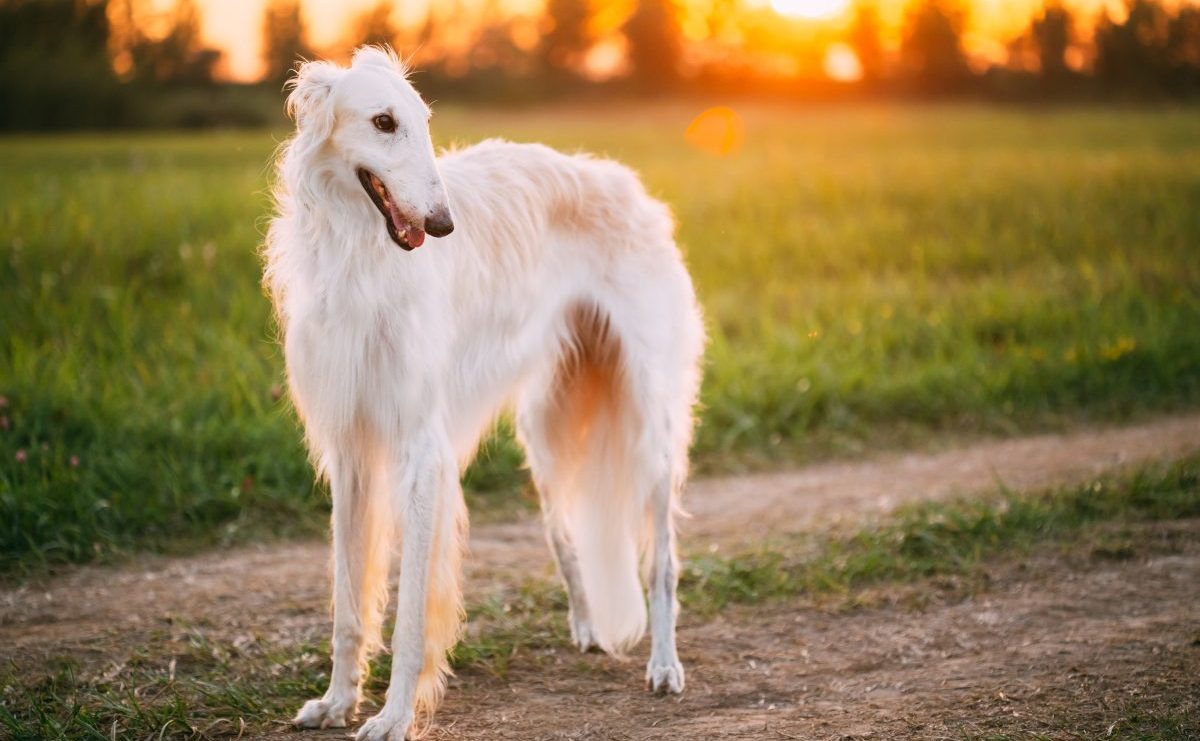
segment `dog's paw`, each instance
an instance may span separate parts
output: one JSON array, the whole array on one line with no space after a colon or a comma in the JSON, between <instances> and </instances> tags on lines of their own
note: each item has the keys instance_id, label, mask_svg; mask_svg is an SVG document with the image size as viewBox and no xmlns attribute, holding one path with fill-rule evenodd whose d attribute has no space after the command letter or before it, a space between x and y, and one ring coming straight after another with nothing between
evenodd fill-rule
<instances>
[{"instance_id":1,"label":"dog's paw","mask_svg":"<svg viewBox=\"0 0 1200 741\"><path fill-rule=\"evenodd\" d=\"M582 652L586 653L593 647L598 646L594 631L589 621L585 620L578 620L572 612L569 618L569 622L572 639L573 644Z\"/></svg>"},{"instance_id":2,"label":"dog's paw","mask_svg":"<svg viewBox=\"0 0 1200 741\"><path fill-rule=\"evenodd\" d=\"M356 741L405 741L412 722L412 712L398 713L391 712L385 707L380 713L367 720L357 733L355 737Z\"/></svg>"},{"instance_id":3,"label":"dog's paw","mask_svg":"<svg viewBox=\"0 0 1200 741\"><path fill-rule=\"evenodd\" d=\"M683 665L676 659L672 661L660 661L652 657L647 667L646 676L646 684L648 689L656 693L667 693L678 694L683 692L685 682Z\"/></svg>"},{"instance_id":4,"label":"dog's paw","mask_svg":"<svg viewBox=\"0 0 1200 741\"><path fill-rule=\"evenodd\" d=\"M320 699L316 699L306 702L292 721L297 727L306 729L325 728L340 728L345 727L354 720L357 709L357 698L353 696L341 697L331 697L327 696Z\"/></svg>"}]
</instances>

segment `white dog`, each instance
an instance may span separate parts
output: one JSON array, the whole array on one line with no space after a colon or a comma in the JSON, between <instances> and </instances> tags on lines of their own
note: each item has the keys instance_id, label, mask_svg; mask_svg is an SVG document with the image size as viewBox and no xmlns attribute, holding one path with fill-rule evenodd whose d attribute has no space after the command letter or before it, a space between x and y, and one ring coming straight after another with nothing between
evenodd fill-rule
<instances>
[{"instance_id":1,"label":"white dog","mask_svg":"<svg viewBox=\"0 0 1200 741\"><path fill-rule=\"evenodd\" d=\"M576 644L620 654L640 639L647 624L638 561L646 563L652 644L645 680L653 691L681 692L685 682L675 643L677 561L673 518L686 471L704 335L693 288L673 239L668 208L649 197L633 172L614 162L560 154L546 147L491 141L435 157L428 129L429 111L391 52L369 47L358 50L349 69L321 61L302 65L287 103L298 129L281 153L274 219L265 245L265 277L283 333L290 388L315 464L331 485L333 504L333 667L326 695L305 704L294 720L301 727L345 726L356 714L368 652L378 645L393 543L400 542L399 582L390 685L383 709L360 728L358 739L402 739L418 714L428 719L443 693L447 659L461 625L460 561L466 538L466 514L458 478L482 436L509 402L515 407L518 430L540 496L549 542L569 596L571 631Z\"/></svg>"}]
</instances>

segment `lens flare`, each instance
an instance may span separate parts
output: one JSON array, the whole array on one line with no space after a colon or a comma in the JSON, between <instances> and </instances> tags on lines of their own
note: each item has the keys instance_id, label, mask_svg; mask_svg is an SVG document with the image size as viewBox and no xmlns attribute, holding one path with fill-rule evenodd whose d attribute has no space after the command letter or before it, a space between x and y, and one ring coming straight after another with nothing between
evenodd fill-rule
<instances>
[{"instance_id":1,"label":"lens flare","mask_svg":"<svg viewBox=\"0 0 1200 741\"><path fill-rule=\"evenodd\" d=\"M741 148L744 138L744 126L739 115L729 107L720 106L707 109L695 117L685 132L685 140L695 148L716 156L727 156L736 152Z\"/></svg>"}]
</instances>

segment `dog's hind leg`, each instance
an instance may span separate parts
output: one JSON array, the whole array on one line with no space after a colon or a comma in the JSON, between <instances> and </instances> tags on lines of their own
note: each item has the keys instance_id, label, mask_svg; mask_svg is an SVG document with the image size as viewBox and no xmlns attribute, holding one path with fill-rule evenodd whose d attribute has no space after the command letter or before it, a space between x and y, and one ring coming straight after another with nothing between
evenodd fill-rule
<instances>
[{"instance_id":1,"label":"dog's hind leg","mask_svg":"<svg viewBox=\"0 0 1200 741\"><path fill-rule=\"evenodd\" d=\"M582 652L586 652L596 644L590 620L589 610L581 576L578 557L567 533L559 525L549 525L547 529L558 569L567 588L569 608L569 624L573 642Z\"/></svg>"},{"instance_id":2,"label":"dog's hind leg","mask_svg":"<svg viewBox=\"0 0 1200 741\"><path fill-rule=\"evenodd\" d=\"M679 568L673 519L676 496L673 490L674 485L669 475L660 478L654 485L648 504L653 528L653 541L650 559L649 583L651 636L651 653L646 672L646 682L649 689L656 692L681 693L684 687L684 671L677 654L675 633L678 604L676 596Z\"/></svg>"},{"instance_id":3,"label":"dog's hind leg","mask_svg":"<svg viewBox=\"0 0 1200 741\"><path fill-rule=\"evenodd\" d=\"M572 639L581 652L585 652L595 645L595 639L591 625L589 611L577 554L569 534L563 525L562 521L547 511L546 497L542 495L542 505L544 522L548 540L560 575L566 587L569 609L569 623ZM539 484L539 493L545 488Z\"/></svg>"},{"instance_id":4,"label":"dog's hind leg","mask_svg":"<svg viewBox=\"0 0 1200 741\"><path fill-rule=\"evenodd\" d=\"M328 468L333 504L333 604L332 669L329 686L323 697L307 702L294 719L296 725L306 728L344 727L353 720L359 701L369 650L379 645L379 618L386 596L386 579L390 558L391 518L386 501L372 491L373 475L368 461L358 454L336 456Z\"/></svg>"},{"instance_id":5,"label":"dog's hind leg","mask_svg":"<svg viewBox=\"0 0 1200 741\"><path fill-rule=\"evenodd\" d=\"M519 404L517 421L519 437L526 451L526 456L538 494L546 537L559 574L567 591L569 610L568 619L573 642L583 652L596 645L592 627L577 554L559 506L568 492L563 490L568 484L561 469L563 451L557 450L547 433L552 390L541 384L523 394Z\"/></svg>"},{"instance_id":6,"label":"dog's hind leg","mask_svg":"<svg viewBox=\"0 0 1200 741\"><path fill-rule=\"evenodd\" d=\"M678 693L684 689L684 671L676 649L677 593L679 566L674 522L687 473L687 460L693 425L692 408L700 381L699 362L703 344L703 328L685 270L673 259L654 272L653 285L647 285L643 273L634 271L613 285L614 295L607 300L611 328L624 351L622 364L625 393L621 398L621 417L627 421L622 440L626 443L634 500L647 528L641 543L649 597L651 652L646 671L646 683L652 691Z\"/></svg>"}]
</instances>

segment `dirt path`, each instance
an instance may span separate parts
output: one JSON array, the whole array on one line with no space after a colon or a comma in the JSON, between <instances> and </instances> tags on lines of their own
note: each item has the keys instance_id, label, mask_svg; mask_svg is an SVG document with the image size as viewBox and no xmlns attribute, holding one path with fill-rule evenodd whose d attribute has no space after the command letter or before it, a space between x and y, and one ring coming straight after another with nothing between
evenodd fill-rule
<instances>
[{"instance_id":1,"label":"dirt path","mask_svg":"<svg viewBox=\"0 0 1200 741\"><path fill-rule=\"evenodd\" d=\"M1049 695L1100 702L1096 717L1152 691L1157 677L1183 677L1193 702L1200 700L1200 649L1188 643L1200 634L1200 548L1193 528L1165 555L1114 564L1045 565L1045 574L1011 574L983 597L920 612L889 608L845 616L778 607L728 611L712 621L683 623L680 639L683 659L691 668L689 692L680 700L643 697L638 665L602 657L558 656L517 665L506 681L464 676L448 697L438 733L450 738L656 738L663 722L681 737L809 738L869 735L927 737L1011 712L1028 718ZM118 665L173 624L199 625L225 641L249 634L266 643L321 636L327 631L327 545L303 543L265 548L242 548L185 559L152 558L121 568L94 567L0 593L0 662L25 665L39 657L69 655L87 666ZM698 481L688 490L687 507L695 515L683 527L684 547L695 551L715 542L734 544L877 516L904 502L993 488L998 481L1016 490L1074 481L1111 468L1200 450L1200 414L1123 428L982 443L931 454L888 455L864 462L825 464L795 472ZM533 517L518 522L480 526L472 532L468 594L477 595L520 574L550 574L549 560Z\"/></svg>"},{"instance_id":2,"label":"dirt path","mask_svg":"<svg viewBox=\"0 0 1200 741\"><path fill-rule=\"evenodd\" d=\"M1131 715L1189 711L1195 720L1200 702L1200 521L1144 530L1139 539L1159 545L1122 563L1045 556L995 573L985 595L917 608L900 604L848 613L833 613L796 604L735 608L705 622L685 620L679 635L682 662L690 669L688 691L679 698L653 698L639 688L645 651L623 663L599 655L582 660L572 652L552 651L515 660L504 680L472 674L457 679L439 716L441 739L871 739L992 737L1097 739Z\"/></svg>"}]
</instances>

